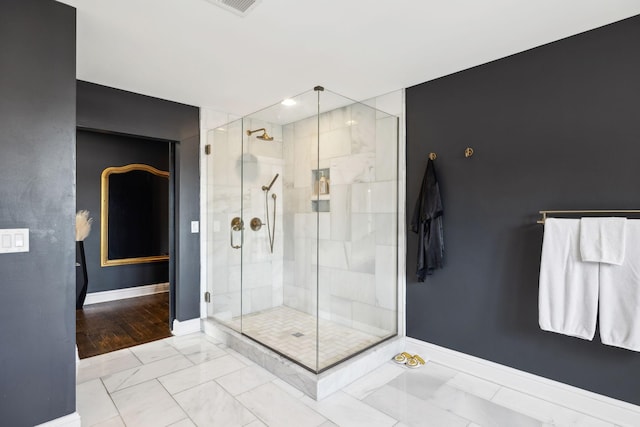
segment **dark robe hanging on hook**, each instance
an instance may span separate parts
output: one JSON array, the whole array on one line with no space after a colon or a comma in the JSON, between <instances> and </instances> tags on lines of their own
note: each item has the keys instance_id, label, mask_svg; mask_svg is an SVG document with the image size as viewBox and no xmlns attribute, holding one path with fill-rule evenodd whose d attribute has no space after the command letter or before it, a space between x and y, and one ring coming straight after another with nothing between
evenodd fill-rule
<instances>
[{"instance_id":1,"label":"dark robe hanging on hook","mask_svg":"<svg viewBox=\"0 0 640 427\"><path fill-rule=\"evenodd\" d=\"M442 268L444 255L443 224L443 208L433 160L428 159L426 168L414 210L411 223L411 230L418 234L417 271L417 278L419 282L424 282L426 275L431 275L435 269Z\"/></svg>"}]
</instances>

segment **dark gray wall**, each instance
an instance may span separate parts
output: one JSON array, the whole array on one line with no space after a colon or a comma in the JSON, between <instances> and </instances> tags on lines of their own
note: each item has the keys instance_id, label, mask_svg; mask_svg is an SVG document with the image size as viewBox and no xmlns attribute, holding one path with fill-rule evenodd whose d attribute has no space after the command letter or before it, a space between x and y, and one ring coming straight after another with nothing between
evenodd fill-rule
<instances>
[{"instance_id":1,"label":"dark gray wall","mask_svg":"<svg viewBox=\"0 0 640 427\"><path fill-rule=\"evenodd\" d=\"M636 404L640 404L640 354L601 344L597 335L592 342L539 330L538 324L537 295L543 226L535 224L540 209L631 209L639 207L640 157L640 49L640 16L407 89L407 215L411 215L429 151L437 152L436 168L443 196L446 267L418 284L415 278L417 237L408 232L407 255L407 335L436 344ZM468 145L476 150L472 158L465 159L463 151Z\"/></svg>"},{"instance_id":2,"label":"dark gray wall","mask_svg":"<svg viewBox=\"0 0 640 427\"><path fill-rule=\"evenodd\" d=\"M179 320L186 320L199 317L200 283L200 257L199 234L190 233L190 221L199 219L199 108L116 89L79 80L77 87L77 127L176 142L175 147L175 170L171 170L175 186L176 231L175 236L175 291L172 295L174 304L171 315Z\"/></svg>"},{"instance_id":3,"label":"dark gray wall","mask_svg":"<svg viewBox=\"0 0 640 427\"><path fill-rule=\"evenodd\" d=\"M30 228L30 253L0 254L0 424L10 426L31 426L75 412L75 266L75 236L74 227L75 201L75 9L53 1L41 0L3 0L0 4L0 172L0 228Z\"/></svg>"},{"instance_id":4,"label":"dark gray wall","mask_svg":"<svg viewBox=\"0 0 640 427\"><path fill-rule=\"evenodd\" d=\"M159 262L101 267L100 255L101 241L100 235L101 223L101 174L106 167L121 166L134 163L143 163L165 171L169 171L169 142L131 137L120 135L78 130L76 144L76 162L77 168L76 177L77 187L76 210L89 210L93 220L91 233L84 242L88 275L88 293L168 282L168 262Z\"/></svg>"}]
</instances>

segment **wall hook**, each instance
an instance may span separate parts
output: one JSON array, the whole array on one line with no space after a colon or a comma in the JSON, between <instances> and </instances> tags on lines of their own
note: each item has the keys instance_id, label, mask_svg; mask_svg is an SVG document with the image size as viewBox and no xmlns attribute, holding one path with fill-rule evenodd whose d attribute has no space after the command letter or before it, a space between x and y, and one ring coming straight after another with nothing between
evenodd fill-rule
<instances>
[{"instance_id":1,"label":"wall hook","mask_svg":"<svg viewBox=\"0 0 640 427\"><path fill-rule=\"evenodd\" d=\"M428 159L435 160L437 158L437 154L433 152L430 152L428 156L430 158Z\"/></svg>"},{"instance_id":2,"label":"wall hook","mask_svg":"<svg viewBox=\"0 0 640 427\"><path fill-rule=\"evenodd\" d=\"M467 147L464 152L465 157L468 158L472 157L474 153L474 152L473 148L469 147Z\"/></svg>"}]
</instances>

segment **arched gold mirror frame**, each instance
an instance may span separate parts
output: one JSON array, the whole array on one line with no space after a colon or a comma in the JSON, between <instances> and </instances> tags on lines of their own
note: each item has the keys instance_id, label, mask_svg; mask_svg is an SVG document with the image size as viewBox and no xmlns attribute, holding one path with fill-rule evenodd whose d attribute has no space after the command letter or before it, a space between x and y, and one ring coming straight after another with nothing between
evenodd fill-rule
<instances>
[{"instance_id":1,"label":"arched gold mirror frame","mask_svg":"<svg viewBox=\"0 0 640 427\"><path fill-rule=\"evenodd\" d=\"M128 258L109 259L109 247L108 243L109 229L109 176L113 174L119 174L134 171L145 171L161 177L169 178L169 172L160 170L148 165L142 164L130 164L125 166L113 167L109 167L103 170L101 177L101 267L133 264L166 261L169 259L169 255L158 255Z\"/></svg>"}]
</instances>

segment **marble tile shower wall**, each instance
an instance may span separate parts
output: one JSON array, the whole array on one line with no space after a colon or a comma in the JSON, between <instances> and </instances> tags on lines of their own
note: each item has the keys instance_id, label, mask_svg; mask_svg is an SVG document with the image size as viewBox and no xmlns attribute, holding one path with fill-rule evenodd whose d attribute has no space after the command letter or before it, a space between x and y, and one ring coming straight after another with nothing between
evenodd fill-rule
<instances>
[{"instance_id":1,"label":"marble tile shower wall","mask_svg":"<svg viewBox=\"0 0 640 427\"><path fill-rule=\"evenodd\" d=\"M229 320L240 315L241 305L241 251L230 246L230 225L233 218L242 216L245 226L242 244L243 269L242 312L247 314L283 305L283 181L279 178L273 186L270 194L276 194L277 211L273 253L270 252L267 226L258 231L253 231L249 226L250 219L256 217L266 223L265 194L260 187L270 183L276 173L283 175L283 147L281 126L277 126L255 120L244 120L244 129L242 121L238 120L230 125L209 131L208 142L211 146L212 156L209 163L207 209L212 230L209 234L209 252L207 268L212 277L209 286L212 296L208 314L222 320ZM265 127L274 140L268 142L244 135L242 131ZM270 220L273 221L273 200L269 198ZM234 245L240 244L240 233L234 233ZM241 143L245 137L244 148Z\"/></svg>"},{"instance_id":2,"label":"marble tile shower wall","mask_svg":"<svg viewBox=\"0 0 640 427\"><path fill-rule=\"evenodd\" d=\"M322 114L319 121L320 135L320 146L318 151L318 120L311 118L283 126L284 180L284 305L315 315L318 307L320 317L370 333L384 335L396 330L397 284L397 221L397 122L395 117L390 117L362 104L356 104ZM312 170L329 168L330 182L330 207L328 212L312 212Z\"/></svg>"}]
</instances>

